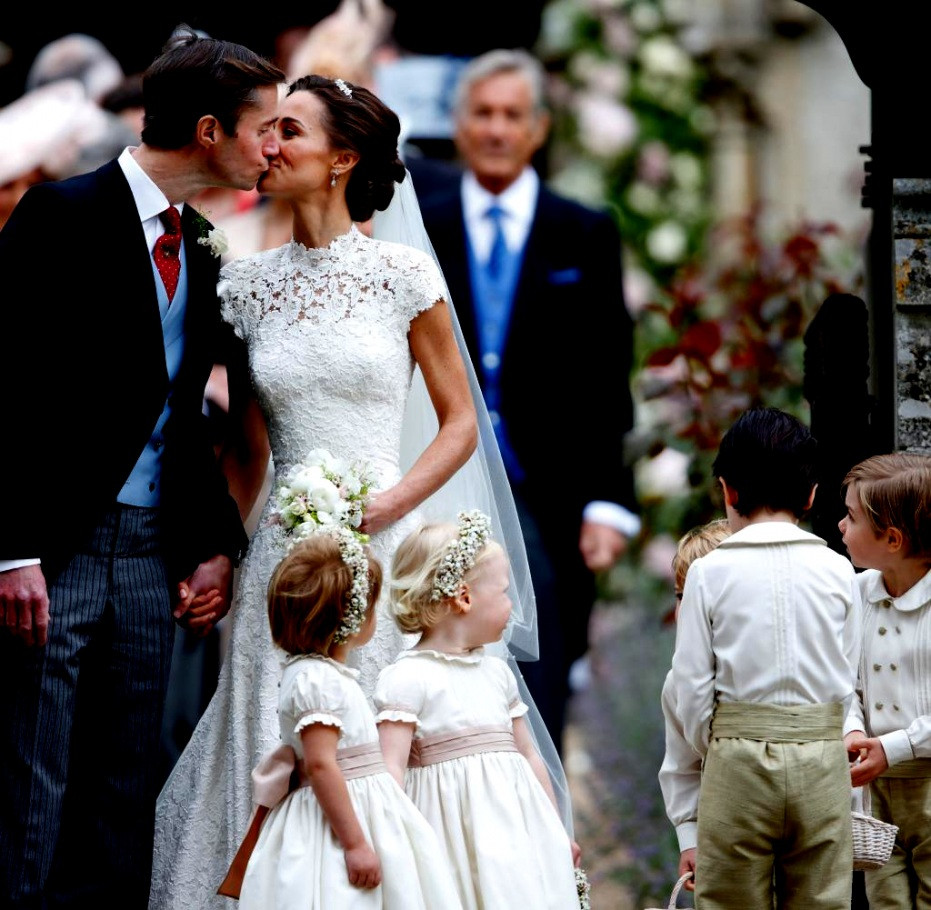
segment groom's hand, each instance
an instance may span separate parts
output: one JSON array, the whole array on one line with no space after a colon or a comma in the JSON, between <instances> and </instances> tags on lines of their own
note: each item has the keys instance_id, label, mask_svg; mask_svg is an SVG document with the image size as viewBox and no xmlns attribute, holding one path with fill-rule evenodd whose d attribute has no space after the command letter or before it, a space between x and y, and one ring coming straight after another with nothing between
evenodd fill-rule
<instances>
[{"instance_id":1,"label":"groom's hand","mask_svg":"<svg viewBox=\"0 0 931 910\"><path fill-rule=\"evenodd\" d=\"M229 558L221 554L197 566L192 575L178 584L178 602L173 615L182 626L202 637L209 633L216 624L229 611L232 580L232 564Z\"/></svg>"},{"instance_id":2,"label":"groom's hand","mask_svg":"<svg viewBox=\"0 0 931 910\"><path fill-rule=\"evenodd\" d=\"M50 615L46 580L39 564L35 564L0 572L0 622L11 633L31 645L44 646L46 642Z\"/></svg>"}]
</instances>

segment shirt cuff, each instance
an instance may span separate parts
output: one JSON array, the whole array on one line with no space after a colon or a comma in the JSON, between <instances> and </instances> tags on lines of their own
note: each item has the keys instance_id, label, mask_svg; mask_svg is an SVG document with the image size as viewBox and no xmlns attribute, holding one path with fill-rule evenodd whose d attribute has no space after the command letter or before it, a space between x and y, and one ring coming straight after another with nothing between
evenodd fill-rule
<instances>
[{"instance_id":1,"label":"shirt cuff","mask_svg":"<svg viewBox=\"0 0 931 910\"><path fill-rule=\"evenodd\" d=\"M680 852L697 847L697 822L693 821L689 821L681 824L676 827L676 832L678 840Z\"/></svg>"},{"instance_id":2,"label":"shirt cuff","mask_svg":"<svg viewBox=\"0 0 931 910\"><path fill-rule=\"evenodd\" d=\"M0 572L8 571L19 568L31 565L40 565L40 559L36 558L32 559L24 559L0 560Z\"/></svg>"},{"instance_id":3,"label":"shirt cuff","mask_svg":"<svg viewBox=\"0 0 931 910\"><path fill-rule=\"evenodd\" d=\"M915 756L907 733L904 729L890 732L879 737L885 753L886 758L890 767L900 762L913 759Z\"/></svg>"},{"instance_id":4,"label":"shirt cuff","mask_svg":"<svg viewBox=\"0 0 931 910\"><path fill-rule=\"evenodd\" d=\"M639 517L621 505L606 501L593 501L588 504L583 511L583 520L606 525L613 527L629 539L636 537L641 531L641 521Z\"/></svg>"}]
</instances>

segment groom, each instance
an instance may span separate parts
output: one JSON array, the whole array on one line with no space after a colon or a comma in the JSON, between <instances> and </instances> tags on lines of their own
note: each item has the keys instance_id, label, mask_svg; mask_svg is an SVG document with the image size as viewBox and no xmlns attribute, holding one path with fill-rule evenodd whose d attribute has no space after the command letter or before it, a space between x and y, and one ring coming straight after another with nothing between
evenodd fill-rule
<instances>
[{"instance_id":1,"label":"groom","mask_svg":"<svg viewBox=\"0 0 931 910\"><path fill-rule=\"evenodd\" d=\"M219 350L221 327L216 289L220 261L206 241L211 226L184 202L208 186L252 189L276 152L277 92L285 74L243 46L203 37L182 25L145 74L143 142L92 173L30 188L0 233L0 273L3 277L0 372L5 433L0 452L0 861L0 899L3 907L147 906L161 722L176 621L205 633L228 609L232 568L246 544L240 516L217 466L201 410L205 383Z\"/></svg>"}]
</instances>

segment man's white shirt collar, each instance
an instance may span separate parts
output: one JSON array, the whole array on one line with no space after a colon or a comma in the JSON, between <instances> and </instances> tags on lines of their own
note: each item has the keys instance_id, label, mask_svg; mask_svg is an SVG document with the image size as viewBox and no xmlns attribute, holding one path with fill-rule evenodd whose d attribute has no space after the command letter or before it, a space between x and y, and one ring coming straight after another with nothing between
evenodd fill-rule
<instances>
[{"instance_id":1,"label":"man's white shirt collar","mask_svg":"<svg viewBox=\"0 0 931 910\"><path fill-rule=\"evenodd\" d=\"M540 178L532 166L527 166L518 178L499 195L492 194L482 187L471 172L466 172L462 180L461 191L464 218L471 238L476 245L479 258L483 259L491 245L491 224L485 213L492 204L498 205L506 214L502 224L509 249L516 249L523 245L530 228L539 194Z\"/></svg>"},{"instance_id":2,"label":"man's white shirt collar","mask_svg":"<svg viewBox=\"0 0 931 910\"><path fill-rule=\"evenodd\" d=\"M159 214L171 204L159 188L139 165L131 154L135 147L126 147L118 158L118 162L130 187L143 226L148 228L147 222L151 219L158 219ZM175 206L179 212L183 211L183 202ZM152 221L151 226L154 231L157 227L157 223ZM154 244L154 236L151 243Z\"/></svg>"}]
</instances>

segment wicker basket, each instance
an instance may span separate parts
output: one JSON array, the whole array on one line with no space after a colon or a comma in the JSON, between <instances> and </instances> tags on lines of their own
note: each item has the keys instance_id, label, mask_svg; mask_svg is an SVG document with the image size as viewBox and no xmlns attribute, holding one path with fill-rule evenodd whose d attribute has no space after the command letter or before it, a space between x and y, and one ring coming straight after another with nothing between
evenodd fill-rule
<instances>
[{"instance_id":1,"label":"wicker basket","mask_svg":"<svg viewBox=\"0 0 931 910\"><path fill-rule=\"evenodd\" d=\"M645 910L675 910L678 896L680 891L685 883L694 876L692 872L687 872L679 878L672 891L667 908L645 908Z\"/></svg>"},{"instance_id":2,"label":"wicker basket","mask_svg":"<svg viewBox=\"0 0 931 910\"><path fill-rule=\"evenodd\" d=\"M853 855L853 870L871 870L881 868L890 857L898 827L862 813L852 811Z\"/></svg>"}]
</instances>

